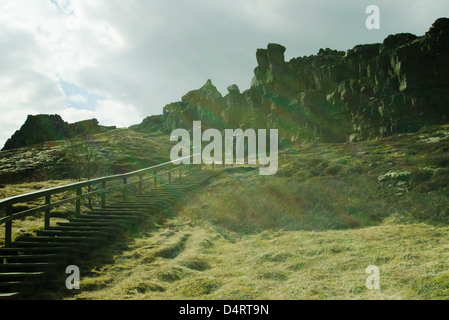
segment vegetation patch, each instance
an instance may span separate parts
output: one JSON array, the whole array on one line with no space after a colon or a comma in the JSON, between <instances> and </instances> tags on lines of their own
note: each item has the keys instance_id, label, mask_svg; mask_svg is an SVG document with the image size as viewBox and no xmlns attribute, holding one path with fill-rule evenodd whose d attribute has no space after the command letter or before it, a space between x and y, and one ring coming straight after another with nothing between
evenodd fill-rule
<instances>
[{"instance_id":1,"label":"vegetation patch","mask_svg":"<svg viewBox=\"0 0 449 320\"><path fill-rule=\"evenodd\" d=\"M253 170L224 169L211 184L199 187L191 198L183 198L176 210L160 210L138 236L129 238L126 244L106 248L82 276L81 291L67 299L355 299L444 299L448 297L449 243L449 188L449 170L445 159L449 145L449 139L427 142L418 136L448 128L440 127L417 133L384 138L373 141L342 144L306 143L295 146L294 152L280 153L280 174L269 177L260 176ZM65 184L68 180L29 183L7 184L0 191L6 196L27 192L52 185ZM14 221L13 236L28 234L43 227L43 215ZM369 290L366 286L366 267L376 265L380 271L380 290ZM118 146L106 138L102 147L119 152ZM53 221L64 221L64 214L74 210L66 206ZM137 151L146 138L128 143ZM125 144L126 132L122 132L118 144ZM0 228L0 236L4 237L4 228ZM26 207L32 204L19 204Z\"/></svg>"},{"instance_id":2,"label":"vegetation patch","mask_svg":"<svg viewBox=\"0 0 449 320\"><path fill-rule=\"evenodd\" d=\"M179 290L180 293L187 298L196 298L200 297L204 295L208 295L219 289L222 285L221 281L213 278L195 278L183 283L180 287Z\"/></svg>"},{"instance_id":3,"label":"vegetation patch","mask_svg":"<svg viewBox=\"0 0 449 320\"><path fill-rule=\"evenodd\" d=\"M182 262L182 265L188 268L193 270L202 271L210 269L211 267L210 265L206 260L198 258L188 258Z\"/></svg>"},{"instance_id":4,"label":"vegetation patch","mask_svg":"<svg viewBox=\"0 0 449 320\"><path fill-rule=\"evenodd\" d=\"M162 281L167 282L174 282L180 280L185 276L185 271L181 268L177 267L173 267L166 270L162 270L157 273L157 278Z\"/></svg>"},{"instance_id":5,"label":"vegetation patch","mask_svg":"<svg viewBox=\"0 0 449 320\"><path fill-rule=\"evenodd\" d=\"M449 295L449 273L445 273L432 277L421 278L416 280L416 284L418 293L424 297L424 299L437 300L446 300Z\"/></svg>"}]
</instances>

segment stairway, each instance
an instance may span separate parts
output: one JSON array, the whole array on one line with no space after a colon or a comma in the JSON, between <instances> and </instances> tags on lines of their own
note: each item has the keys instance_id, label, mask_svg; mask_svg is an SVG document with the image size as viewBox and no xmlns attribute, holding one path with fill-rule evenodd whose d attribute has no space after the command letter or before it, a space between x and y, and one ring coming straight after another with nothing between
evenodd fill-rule
<instances>
[{"instance_id":1,"label":"stairway","mask_svg":"<svg viewBox=\"0 0 449 320\"><path fill-rule=\"evenodd\" d=\"M81 260L87 261L94 251L115 241L120 241L125 233L138 230L155 211L172 206L183 199L186 195L202 185L207 184L209 180L215 176L218 172L202 171L169 184L162 185L142 195L130 196L122 201L110 204L104 208L91 210L88 214L84 214L43 230L35 231L35 235L29 236L22 236L14 241L8 248L0 248L0 300L23 299L30 299L41 289L47 288L52 284L65 289L65 268L70 265L78 265Z\"/></svg>"}]
</instances>

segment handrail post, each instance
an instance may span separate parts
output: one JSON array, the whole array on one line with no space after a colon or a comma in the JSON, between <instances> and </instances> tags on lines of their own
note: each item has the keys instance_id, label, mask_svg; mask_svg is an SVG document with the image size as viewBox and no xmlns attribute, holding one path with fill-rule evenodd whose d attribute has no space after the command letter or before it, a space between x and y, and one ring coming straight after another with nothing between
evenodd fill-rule
<instances>
[{"instance_id":1,"label":"handrail post","mask_svg":"<svg viewBox=\"0 0 449 320\"><path fill-rule=\"evenodd\" d=\"M75 216L78 217L81 215L81 200L80 196L82 195L82 190L81 188L77 188L76 190L76 194L78 198L76 199L76 203Z\"/></svg>"},{"instance_id":2,"label":"handrail post","mask_svg":"<svg viewBox=\"0 0 449 320\"><path fill-rule=\"evenodd\" d=\"M182 173L182 166L179 166L178 169L179 173L178 171L178 177L180 180Z\"/></svg>"},{"instance_id":3,"label":"handrail post","mask_svg":"<svg viewBox=\"0 0 449 320\"><path fill-rule=\"evenodd\" d=\"M92 188L90 184L87 188L89 189L87 190L89 194L88 197L88 208L91 209L92 209L92 197L90 193L92 190Z\"/></svg>"},{"instance_id":4,"label":"handrail post","mask_svg":"<svg viewBox=\"0 0 449 320\"><path fill-rule=\"evenodd\" d=\"M153 184L154 188L157 188L158 181L157 180L157 172L155 169L153 176L154 174L154 182Z\"/></svg>"},{"instance_id":5,"label":"handrail post","mask_svg":"<svg viewBox=\"0 0 449 320\"><path fill-rule=\"evenodd\" d=\"M104 180L102 183L101 189L102 187L101 202L101 208L105 208L106 204L106 183Z\"/></svg>"},{"instance_id":6,"label":"handrail post","mask_svg":"<svg viewBox=\"0 0 449 320\"><path fill-rule=\"evenodd\" d=\"M11 246L12 238L12 220L10 220L5 223L5 247L7 247ZM11 216L13 213L13 209L12 205L8 205L6 208L6 216Z\"/></svg>"},{"instance_id":7,"label":"handrail post","mask_svg":"<svg viewBox=\"0 0 449 320\"><path fill-rule=\"evenodd\" d=\"M50 207L47 207L45 210L45 217L44 228L47 229L50 227ZM49 194L45 196L45 204L49 206L51 203L51 195Z\"/></svg>"},{"instance_id":8,"label":"handrail post","mask_svg":"<svg viewBox=\"0 0 449 320\"><path fill-rule=\"evenodd\" d=\"M123 190L122 197L124 201L126 198L126 192L127 178L123 178Z\"/></svg>"},{"instance_id":9,"label":"handrail post","mask_svg":"<svg viewBox=\"0 0 449 320\"><path fill-rule=\"evenodd\" d=\"M142 184L143 177L141 174L139 177L139 185L138 183L139 190L139 194L142 195L143 191L143 182Z\"/></svg>"}]
</instances>

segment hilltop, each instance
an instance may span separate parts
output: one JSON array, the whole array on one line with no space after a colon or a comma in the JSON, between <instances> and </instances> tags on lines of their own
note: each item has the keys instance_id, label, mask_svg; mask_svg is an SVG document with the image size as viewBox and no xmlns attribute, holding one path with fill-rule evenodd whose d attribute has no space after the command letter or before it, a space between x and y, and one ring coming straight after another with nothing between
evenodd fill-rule
<instances>
[{"instance_id":1,"label":"hilltop","mask_svg":"<svg viewBox=\"0 0 449 320\"><path fill-rule=\"evenodd\" d=\"M170 150L173 144L169 140L169 135L160 133L142 133L124 128L119 129L110 129L103 132L62 140L49 141L0 152L0 184L15 184L25 182L30 182L65 179L83 179L133 171L169 161Z\"/></svg>"},{"instance_id":2,"label":"hilltop","mask_svg":"<svg viewBox=\"0 0 449 320\"><path fill-rule=\"evenodd\" d=\"M114 253L114 258L90 271L82 280L82 290L70 298L77 299L345 299L446 299L449 286L448 262L449 228L449 191L447 184L449 177L449 125L425 128L416 133L396 135L374 141L350 143L306 143L284 151L280 154L282 166L276 175L268 177L260 176L257 171L249 168L227 168L209 184L197 190L189 200L178 203L175 210L155 216L153 222L122 251ZM367 277L365 270L370 264L379 267L381 274L381 290L368 290L364 284Z\"/></svg>"},{"instance_id":3,"label":"hilltop","mask_svg":"<svg viewBox=\"0 0 449 320\"><path fill-rule=\"evenodd\" d=\"M2 150L9 150L49 141L66 140L76 137L90 135L116 129L115 125L108 127L99 125L98 120L96 119L85 120L69 124L62 119L58 114L52 115L40 114L42 115L28 115L27 119L20 129L15 132L10 139L7 140Z\"/></svg>"}]
</instances>

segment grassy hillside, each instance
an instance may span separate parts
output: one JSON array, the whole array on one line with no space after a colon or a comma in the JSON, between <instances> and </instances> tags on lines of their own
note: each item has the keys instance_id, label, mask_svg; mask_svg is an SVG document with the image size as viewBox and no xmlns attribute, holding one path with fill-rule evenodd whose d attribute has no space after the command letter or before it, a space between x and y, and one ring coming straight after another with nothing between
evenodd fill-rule
<instances>
[{"instance_id":1,"label":"grassy hillside","mask_svg":"<svg viewBox=\"0 0 449 320\"><path fill-rule=\"evenodd\" d=\"M448 188L449 174L449 126L427 129L415 134L392 137L370 142L347 144L323 144L319 143L303 145L284 151L279 159L280 169L275 176L258 176L258 170L241 172L215 180L210 186L191 201L191 209L187 210L190 217L209 221L220 229L244 234L272 230L320 230L358 228L378 225L384 221L394 219L401 222L421 222L446 225L449 221L449 192Z\"/></svg>"},{"instance_id":2,"label":"grassy hillside","mask_svg":"<svg viewBox=\"0 0 449 320\"><path fill-rule=\"evenodd\" d=\"M241 235L237 238L225 237L207 224L194 223L182 216L165 225L136 239L127 250L115 256L109 265L93 269L81 279L81 292L73 297L79 299L446 299L449 288L448 258L449 228L445 227L438 228L423 224L401 225L385 225L363 229L335 231L265 231L259 234ZM365 285L367 275L364 271L370 264L380 267L380 290L368 290Z\"/></svg>"},{"instance_id":3,"label":"grassy hillside","mask_svg":"<svg viewBox=\"0 0 449 320\"><path fill-rule=\"evenodd\" d=\"M109 263L94 269L82 279L81 292L72 298L85 299L354 299L446 299L449 293L449 228L447 224L449 215L448 168L449 126L426 128L416 134L397 136L370 142L347 144L306 144L283 152L280 161L281 167L277 175L270 177L258 176L258 170L230 168L179 208L175 216L166 217L133 240L125 251L116 252ZM380 268L380 290L367 290L365 269L372 264Z\"/></svg>"},{"instance_id":4,"label":"grassy hillside","mask_svg":"<svg viewBox=\"0 0 449 320\"><path fill-rule=\"evenodd\" d=\"M54 141L23 148L0 152L0 184L4 185L40 181L67 179L79 179L80 164L84 164L89 158L91 168L95 163L94 175L99 176L127 172L147 167L164 162L169 161L169 156L172 145L167 134L155 133L139 133L129 129L118 129L82 138L62 141Z\"/></svg>"},{"instance_id":5,"label":"grassy hillside","mask_svg":"<svg viewBox=\"0 0 449 320\"><path fill-rule=\"evenodd\" d=\"M281 152L279 160L280 167L276 176L261 176L251 168L227 168L215 179L173 210L167 208L135 238L130 238L128 243L106 248L81 276L81 290L66 299L446 299L449 293L449 191L446 184L449 179L449 126L428 127L415 134L400 135L372 141L346 144L313 143L293 146ZM368 275L364 271L370 264L380 268L380 290L368 290L365 284ZM21 233L36 228L36 224L20 221ZM53 293L42 293L45 298L60 298ZM104 137L105 148L113 142ZM136 146L136 155L142 150L142 146ZM123 148L131 147L123 142Z\"/></svg>"}]
</instances>

